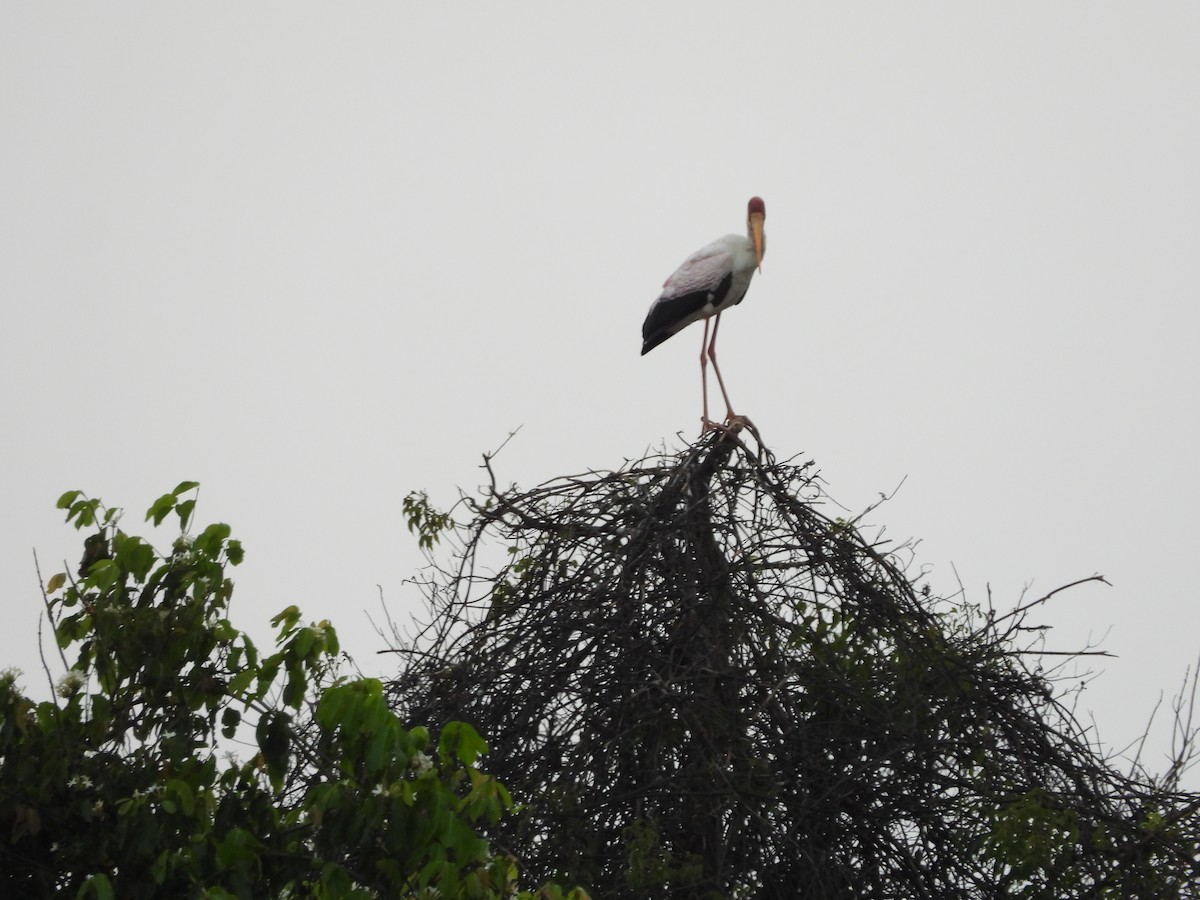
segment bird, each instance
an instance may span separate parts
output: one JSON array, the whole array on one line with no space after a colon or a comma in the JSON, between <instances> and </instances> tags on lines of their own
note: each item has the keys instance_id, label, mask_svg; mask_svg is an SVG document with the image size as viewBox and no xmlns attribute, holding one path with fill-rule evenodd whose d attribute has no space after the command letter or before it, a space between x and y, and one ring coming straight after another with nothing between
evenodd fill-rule
<instances>
[{"instance_id":1,"label":"bird","mask_svg":"<svg viewBox=\"0 0 1200 900\"><path fill-rule=\"evenodd\" d=\"M734 414L716 358L715 344L722 311L742 302L756 269L760 272L766 245L764 230L765 203L756 195L747 202L747 235L730 234L716 240L690 255L664 283L661 294L652 304L643 324L642 356L694 322L703 319L705 324L700 357L703 402L702 427L704 431L725 427L709 419L707 393L707 364L711 360L727 409L726 424L746 423L747 418ZM713 336L709 339L709 319Z\"/></svg>"}]
</instances>

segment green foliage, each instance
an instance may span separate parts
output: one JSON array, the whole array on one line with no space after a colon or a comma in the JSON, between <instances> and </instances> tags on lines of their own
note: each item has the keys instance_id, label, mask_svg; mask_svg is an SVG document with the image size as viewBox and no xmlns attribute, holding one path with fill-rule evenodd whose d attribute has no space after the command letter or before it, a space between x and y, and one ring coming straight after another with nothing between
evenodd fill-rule
<instances>
[{"instance_id":1,"label":"green foliage","mask_svg":"<svg viewBox=\"0 0 1200 900\"><path fill-rule=\"evenodd\" d=\"M277 631L274 653L264 654L226 618L234 584L227 571L245 559L228 525L217 523L192 532L197 483L185 482L153 503L145 518L157 526L175 512L180 531L167 554L120 528L121 512L73 490L57 501L77 530L100 529L87 538L78 577L59 572L46 581L47 607L67 670L52 701L36 702L19 691L15 672L0 673L0 892L3 896L148 897L446 897L495 898L517 896L515 861L493 854L479 829L513 809L509 792L477 767L487 744L465 723L448 723L430 756L427 729L406 729L388 707L380 681L338 675L339 637L329 621L307 625L294 605L271 620ZM247 760L223 751L220 741L253 734L254 747ZM423 539L447 524L424 505L416 518ZM564 897L551 885L540 896Z\"/></svg>"},{"instance_id":2,"label":"green foliage","mask_svg":"<svg viewBox=\"0 0 1200 900\"><path fill-rule=\"evenodd\" d=\"M1078 813L1055 802L1044 791L1035 789L1024 793L992 811L992 829L986 843L995 860L1007 869L1017 882L1029 879L1041 873L1050 873L1055 883L1065 886L1080 883L1081 875L1072 871L1072 863L1080 845L1081 828ZM1038 888L1030 884L1028 896L1038 896ZM1012 896L1027 896L1018 888Z\"/></svg>"},{"instance_id":3,"label":"green foliage","mask_svg":"<svg viewBox=\"0 0 1200 900\"><path fill-rule=\"evenodd\" d=\"M423 549L431 549L440 539L441 534L455 525L448 513L439 511L432 507L426 492L414 492L408 493L403 502L403 511L406 518L409 531L418 535L419 546Z\"/></svg>"},{"instance_id":4,"label":"green foliage","mask_svg":"<svg viewBox=\"0 0 1200 900\"><path fill-rule=\"evenodd\" d=\"M682 860L675 859L668 848L664 847L659 830L647 821L639 820L628 824L622 831L628 849L627 862L624 878L629 887L640 894L654 894L665 884L677 885L688 891L698 891L702 883L703 869L700 860L693 858Z\"/></svg>"}]
</instances>

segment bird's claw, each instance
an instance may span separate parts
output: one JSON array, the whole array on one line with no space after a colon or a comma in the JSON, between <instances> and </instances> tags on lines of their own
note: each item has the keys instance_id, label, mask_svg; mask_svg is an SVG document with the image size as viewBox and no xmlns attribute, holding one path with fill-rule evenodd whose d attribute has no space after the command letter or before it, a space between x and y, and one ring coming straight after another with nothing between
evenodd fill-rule
<instances>
[{"instance_id":1,"label":"bird's claw","mask_svg":"<svg viewBox=\"0 0 1200 900\"><path fill-rule=\"evenodd\" d=\"M753 424L749 418L729 411L726 419L723 423L719 423L702 416L702 435L712 431L721 431L732 436L747 426L753 429Z\"/></svg>"}]
</instances>

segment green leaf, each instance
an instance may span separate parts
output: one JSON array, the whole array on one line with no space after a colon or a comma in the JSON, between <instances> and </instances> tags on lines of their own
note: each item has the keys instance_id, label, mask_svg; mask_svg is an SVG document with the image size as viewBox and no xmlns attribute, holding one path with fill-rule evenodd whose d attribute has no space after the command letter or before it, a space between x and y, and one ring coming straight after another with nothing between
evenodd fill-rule
<instances>
[{"instance_id":1,"label":"green leaf","mask_svg":"<svg viewBox=\"0 0 1200 900\"><path fill-rule=\"evenodd\" d=\"M445 760L455 756L463 765L472 766L480 755L488 751L487 744L471 726L464 722L450 722L443 728L439 740L439 753Z\"/></svg>"},{"instance_id":2,"label":"green leaf","mask_svg":"<svg viewBox=\"0 0 1200 900\"><path fill-rule=\"evenodd\" d=\"M211 558L215 558L220 550L222 545L232 532L230 526L224 523L214 523L205 528L202 533L195 538L193 545L198 554Z\"/></svg>"},{"instance_id":3,"label":"green leaf","mask_svg":"<svg viewBox=\"0 0 1200 900\"><path fill-rule=\"evenodd\" d=\"M241 716L240 712L230 707L226 707L222 712L222 735L227 739L232 738L241 722ZM239 674L239 678L243 675L254 675L250 669L245 672ZM233 693L231 684L231 693Z\"/></svg>"},{"instance_id":4,"label":"green leaf","mask_svg":"<svg viewBox=\"0 0 1200 900\"><path fill-rule=\"evenodd\" d=\"M409 734L417 751L422 752L427 748L429 739L429 733L427 727L418 725L412 728Z\"/></svg>"},{"instance_id":5,"label":"green leaf","mask_svg":"<svg viewBox=\"0 0 1200 900\"><path fill-rule=\"evenodd\" d=\"M291 717L287 713L271 710L264 714L260 720L256 729L256 737L271 780L278 788L286 771L290 755L291 730L290 725Z\"/></svg>"},{"instance_id":6,"label":"green leaf","mask_svg":"<svg viewBox=\"0 0 1200 900\"><path fill-rule=\"evenodd\" d=\"M139 583L143 582L157 559L155 552L152 547L136 536L127 536L119 532L113 540L114 551L116 560L123 569L131 574Z\"/></svg>"},{"instance_id":7,"label":"green leaf","mask_svg":"<svg viewBox=\"0 0 1200 900\"><path fill-rule=\"evenodd\" d=\"M345 714L349 705L357 701L350 685L343 685L326 689L322 694L317 710L317 719L320 725L327 731L333 731L344 723Z\"/></svg>"},{"instance_id":8,"label":"green leaf","mask_svg":"<svg viewBox=\"0 0 1200 900\"><path fill-rule=\"evenodd\" d=\"M193 481L183 481L175 488L172 494L176 496L199 487L199 482Z\"/></svg>"},{"instance_id":9,"label":"green leaf","mask_svg":"<svg viewBox=\"0 0 1200 900\"><path fill-rule=\"evenodd\" d=\"M81 495L82 491L76 490L64 492L59 498L56 504L56 508L61 509L66 509L70 508L77 498Z\"/></svg>"},{"instance_id":10,"label":"green leaf","mask_svg":"<svg viewBox=\"0 0 1200 900\"><path fill-rule=\"evenodd\" d=\"M352 884L350 877L341 866L333 863L326 863L322 869L320 880L321 896L331 898L344 898L351 892Z\"/></svg>"},{"instance_id":11,"label":"green leaf","mask_svg":"<svg viewBox=\"0 0 1200 900\"><path fill-rule=\"evenodd\" d=\"M56 640L59 648L63 649L88 632L91 626L91 615L81 612L65 618L59 622L55 629Z\"/></svg>"},{"instance_id":12,"label":"green leaf","mask_svg":"<svg viewBox=\"0 0 1200 900\"><path fill-rule=\"evenodd\" d=\"M151 874L156 884L160 885L166 880L168 868L170 861L170 850L163 850L158 856L151 867Z\"/></svg>"},{"instance_id":13,"label":"green leaf","mask_svg":"<svg viewBox=\"0 0 1200 900\"><path fill-rule=\"evenodd\" d=\"M212 626L212 634L216 641L221 644L228 644L234 641L240 635L237 631L227 619L220 619Z\"/></svg>"},{"instance_id":14,"label":"green leaf","mask_svg":"<svg viewBox=\"0 0 1200 900\"><path fill-rule=\"evenodd\" d=\"M228 540L226 547L226 554L230 564L236 566L241 564L244 558L244 551L241 542L237 540Z\"/></svg>"},{"instance_id":15,"label":"green leaf","mask_svg":"<svg viewBox=\"0 0 1200 900\"><path fill-rule=\"evenodd\" d=\"M316 631L311 627L306 627L299 630L291 642L290 648L293 658L304 659L308 658L314 642L316 638Z\"/></svg>"},{"instance_id":16,"label":"green leaf","mask_svg":"<svg viewBox=\"0 0 1200 900\"><path fill-rule=\"evenodd\" d=\"M163 520L174 508L176 504L176 498L174 494L164 494L153 503L146 513L145 520L152 521L155 526L160 525Z\"/></svg>"},{"instance_id":17,"label":"green leaf","mask_svg":"<svg viewBox=\"0 0 1200 900\"><path fill-rule=\"evenodd\" d=\"M86 500L79 500L72 504L67 516L69 522L73 517L77 530L94 525L96 521L96 512L99 506L99 500Z\"/></svg>"},{"instance_id":18,"label":"green leaf","mask_svg":"<svg viewBox=\"0 0 1200 900\"><path fill-rule=\"evenodd\" d=\"M387 762L391 761L389 752L392 743L389 729L385 727L375 732L366 746L366 752L363 758L363 764L368 777L373 776L384 768Z\"/></svg>"},{"instance_id":19,"label":"green leaf","mask_svg":"<svg viewBox=\"0 0 1200 900\"><path fill-rule=\"evenodd\" d=\"M66 573L57 573L48 580L46 587L46 591L48 594L52 594L59 590L66 582Z\"/></svg>"},{"instance_id":20,"label":"green leaf","mask_svg":"<svg viewBox=\"0 0 1200 900\"><path fill-rule=\"evenodd\" d=\"M249 686L257 673L255 669L250 666L237 673L229 682L228 689L228 694L233 697L240 697Z\"/></svg>"},{"instance_id":21,"label":"green leaf","mask_svg":"<svg viewBox=\"0 0 1200 900\"><path fill-rule=\"evenodd\" d=\"M180 520L180 526L182 531L186 532L189 525L189 521L196 503L196 499L189 499L177 504L176 511Z\"/></svg>"},{"instance_id":22,"label":"green leaf","mask_svg":"<svg viewBox=\"0 0 1200 900\"><path fill-rule=\"evenodd\" d=\"M261 697L270 689L277 675L282 662L282 654L274 654L264 660L258 671L258 686L254 699Z\"/></svg>"},{"instance_id":23,"label":"green leaf","mask_svg":"<svg viewBox=\"0 0 1200 900\"><path fill-rule=\"evenodd\" d=\"M333 625L326 621L322 623L324 630L324 636L326 653L331 656L335 656L339 653L340 645L336 630Z\"/></svg>"},{"instance_id":24,"label":"green leaf","mask_svg":"<svg viewBox=\"0 0 1200 900\"><path fill-rule=\"evenodd\" d=\"M299 664L292 663L286 667L287 679L283 689L282 700L285 705L298 710L303 702L307 685L307 678L303 669Z\"/></svg>"},{"instance_id":25,"label":"green leaf","mask_svg":"<svg viewBox=\"0 0 1200 900\"><path fill-rule=\"evenodd\" d=\"M102 590L110 588L116 581L120 570L113 559L100 559L93 563L88 570L85 582Z\"/></svg>"},{"instance_id":26,"label":"green leaf","mask_svg":"<svg viewBox=\"0 0 1200 900\"><path fill-rule=\"evenodd\" d=\"M194 796L191 786L186 782L180 779L170 779L165 786L165 796L174 797L185 815L191 816L194 809Z\"/></svg>"},{"instance_id":27,"label":"green leaf","mask_svg":"<svg viewBox=\"0 0 1200 900\"><path fill-rule=\"evenodd\" d=\"M231 869L245 869L258 862L257 851L261 845L251 832L239 827L235 827L230 830L217 846L217 851L216 855L218 863L222 868Z\"/></svg>"},{"instance_id":28,"label":"green leaf","mask_svg":"<svg viewBox=\"0 0 1200 900\"><path fill-rule=\"evenodd\" d=\"M271 625L279 629L281 633L281 638L295 626L301 615L299 608L295 605L291 605L279 613L271 619Z\"/></svg>"}]
</instances>

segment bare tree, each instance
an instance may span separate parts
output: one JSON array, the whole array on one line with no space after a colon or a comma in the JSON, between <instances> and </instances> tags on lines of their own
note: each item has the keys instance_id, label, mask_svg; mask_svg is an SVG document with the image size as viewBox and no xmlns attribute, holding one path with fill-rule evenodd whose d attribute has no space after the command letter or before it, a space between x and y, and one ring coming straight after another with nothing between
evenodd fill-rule
<instances>
[{"instance_id":1,"label":"bare tree","mask_svg":"<svg viewBox=\"0 0 1200 900\"><path fill-rule=\"evenodd\" d=\"M430 619L415 635L394 641L403 662L390 690L395 707L413 725L465 719L492 743L491 769L525 807L522 816L492 836L534 876L581 884L600 897L972 898L979 897L1200 897L1200 796L1180 789L1177 776L1155 779L1136 768L1123 773L1073 715L1047 661L1064 661L1036 651L1028 618L1044 597L1002 614L934 597L914 586L897 551L863 538L858 519L833 518L811 465L777 461L733 435L715 432L681 453L641 459L617 471L560 478L528 491L490 487L472 501L456 568L429 579ZM1180 767L1190 760L1195 737L1188 727L1177 755ZM496 548L508 554L492 572L481 571Z\"/></svg>"}]
</instances>

